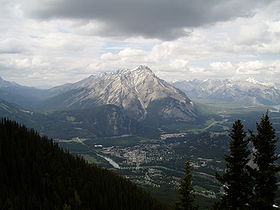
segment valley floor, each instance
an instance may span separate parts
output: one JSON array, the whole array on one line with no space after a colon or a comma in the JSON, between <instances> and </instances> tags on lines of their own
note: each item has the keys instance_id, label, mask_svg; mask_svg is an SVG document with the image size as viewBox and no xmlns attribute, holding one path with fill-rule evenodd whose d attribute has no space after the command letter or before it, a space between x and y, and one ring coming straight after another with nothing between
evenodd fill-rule
<instances>
[{"instance_id":1,"label":"valley floor","mask_svg":"<svg viewBox=\"0 0 280 210\"><path fill-rule=\"evenodd\" d=\"M123 136L110 138L96 139L88 139L76 138L69 140L56 139L58 143L72 152L83 156L89 162L111 169L133 181L163 201L171 204L176 201L178 195L177 190L180 178L183 176L183 166L185 160L190 160L192 165L194 178L194 187L197 197L197 201L204 210L210 207L215 200L220 194L220 186L215 177L215 173L223 171L224 165L223 156L227 153L229 140L227 133L233 121L238 118L243 119L246 124L246 128L254 128L255 124L264 112L254 109L250 111L246 109L238 110L234 108L234 113L228 112L222 112L218 115L209 116L203 123L190 125L176 125L176 131L174 125L170 125L176 132L163 134L160 139L152 139L133 136ZM279 120L280 116L280 112L271 112L271 119L278 134L280 130L280 125Z\"/></svg>"}]
</instances>

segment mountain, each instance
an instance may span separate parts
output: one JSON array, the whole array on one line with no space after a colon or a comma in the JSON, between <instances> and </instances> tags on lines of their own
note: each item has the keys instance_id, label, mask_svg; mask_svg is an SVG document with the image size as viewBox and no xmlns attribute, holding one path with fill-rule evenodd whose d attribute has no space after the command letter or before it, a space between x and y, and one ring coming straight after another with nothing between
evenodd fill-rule
<instances>
[{"instance_id":1,"label":"mountain","mask_svg":"<svg viewBox=\"0 0 280 210\"><path fill-rule=\"evenodd\" d=\"M94 75L75 83L71 83L45 90L39 90L34 88L22 86L14 83L3 80L0 87L0 117L5 117L25 124L36 129L42 134L47 135L53 138L59 138L70 139L78 136L86 138L107 137L112 136L133 135L155 137L159 136L158 126L172 122L188 122L197 119L197 112L195 107L189 98L181 91L160 79L146 66L140 66L133 69L118 70L117 72ZM6 93L1 95L1 90Z\"/></svg>"},{"instance_id":2,"label":"mountain","mask_svg":"<svg viewBox=\"0 0 280 210\"><path fill-rule=\"evenodd\" d=\"M0 78L0 88L11 87L17 87L21 85L18 85L18 84L14 82L10 82L5 80L1 77Z\"/></svg>"},{"instance_id":3,"label":"mountain","mask_svg":"<svg viewBox=\"0 0 280 210\"><path fill-rule=\"evenodd\" d=\"M1 99L0 100L0 118L6 118L14 120L20 123L23 123L29 127L33 127L42 134L50 136L53 138L59 138L70 139L78 136L85 138L105 137L112 136L131 135L150 136L158 136L158 132L145 126L133 119L127 117L123 110L117 106L109 104L82 110L60 111L45 113L39 113L27 110L15 104L9 103Z\"/></svg>"},{"instance_id":4,"label":"mountain","mask_svg":"<svg viewBox=\"0 0 280 210\"><path fill-rule=\"evenodd\" d=\"M32 107L32 106L40 101L45 98L45 90L38 89L31 87L23 86L18 84L14 82L10 82L5 80L0 77L0 99L2 99L8 102L17 104L23 107L28 108Z\"/></svg>"},{"instance_id":5,"label":"mountain","mask_svg":"<svg viewBox=\"0 0 280 210\"><path fill-rule=\"evenodd\" d=\"M103 105L86 109L76 110L57 111L43 115L36 119L36 121L41 122L40 133L50 136L54 138L61 138L70 139L76 137L88 138L105 137L128 135L138 135L143 136L156 137L159 135L158 132L151 128L145 126L141 123L127 116L122 109L115 105L107 104L108 105Z\"/></svg>"},{"instance_id":6,"label":"mountain","mask_svg":"<svg viewBox=\"0 0 280 210\"><path fill-rule=\"evenodd\" d=\"M120 210L127 209L144 210L148 209L155 210L163 210L168 208L128 180L107 170L100 168L95 165L87 163L83 158L72 155L60 148L48 138L39 136L36 132L18 124L15 121L3 120L0 123L0 209L40 209L44 210L53 209L105 209Z\"/></svg>"},{"instance_id":7,"label":"mountain","mask_svg":"<svg viewBox=\"0 0 280 210\"><path fill-rule=\"evenodd\" d=\"M121 70L111 73L106 73L89 77L76 83L64 85L48 90L50 94L54 94L54 96L49 98L41 103L37 108L41 110L70 110L85 109L106 104L112 104L117 106L124 110L129 117L139 120L143 120L152 116L155 116L159 119L163 119L179 121L188 121L193 120L196 116L195 108L191 101L183 92L172 86L163 80L159 79L147 66L140 66L136 68Z\"/></svg>"},{"instance_id":8,"label":"mountain","mask_svg":"<svg viewBox=\"0 0 280 210\"><path fill-rule=\"evenodd\" d=\"M35 113L25 109L15 104L7 102L7 101L0 99L0 118L7 118L15 120L21 123L25 123L29 125L30 126L35 127L36 123L37 124L36 120L34 120L34 115Z\"/></svg>"},{"instance_id":9,"label":"mountain","mask_svg":"<svg viewBox=\"0 0 280 210\"><path fill-rule=\"evenodd\" d=\"M258 81L253 78L249 78L245 81L223 80L210 80L212 79L204 80L180 81L173 83L173 85L181 90L193 99L199 99L197 98L220 100L230 102L236 102L245 105L276 105L280 104L280 85L272 83L263 83Z\"/></svg>"}]
</instances>

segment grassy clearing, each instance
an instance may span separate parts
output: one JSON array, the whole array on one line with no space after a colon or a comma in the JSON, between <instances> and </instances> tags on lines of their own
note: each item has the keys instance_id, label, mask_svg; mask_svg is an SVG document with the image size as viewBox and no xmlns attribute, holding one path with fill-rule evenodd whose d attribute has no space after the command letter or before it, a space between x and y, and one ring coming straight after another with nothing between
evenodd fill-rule
<instances>
[{"instance_id":1,"label":"grassy clearing","mask_svg":"<svg viewBox=\"0 0 280 210\"><path fill-rule=\"evenodd\" d=\"M163 141L160 139L154 139L142 138L144 139L141 139L140 138L139 143L157 143Z\"/></svg>"},{"instance_id":2,"label":"grassy clearing","mask_svg":"<svg viewBox=\"0 0 280 210\"><path fill-rule=\"evenodd\" d=\"M197 105L198 109L199 112L205 115L211 115L230 114L241 114L245 112L264 112L270 108L267 106L257 106L247 107L241 104L229 102L225 102L216 100L200 99L197 99L193 102Z\"/></svg>"},{"instance_id":3,"label":"grassy clearing","mask_svg":"<svg viewBox=\"0 0 280 210\"><path fill-rule=\"evenodd\" d=\"M87 155L83 155L84 158L87 162L99 165L99 164L103 163L102 162L98 160L94 157Z\"/></svg>"},{"instance_id":4,"label":"grassy clearing","mask_svg":"<svg viewBox=\"0 0 280 210\"><path fill-rule=\"evenodd\" d=\"M200 186L196 185L192 188L194 188L194 190L201 193L207 191L206 189Z\"/></svg>"}]
</instances>

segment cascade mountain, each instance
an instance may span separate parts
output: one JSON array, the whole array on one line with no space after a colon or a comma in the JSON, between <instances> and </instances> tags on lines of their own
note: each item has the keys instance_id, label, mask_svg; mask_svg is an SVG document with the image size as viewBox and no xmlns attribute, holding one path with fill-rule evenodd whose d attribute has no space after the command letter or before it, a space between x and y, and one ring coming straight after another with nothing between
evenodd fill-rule
<instances>
[{"instance_id":1,"label":"cascade mountain","mask_svg":"<svg viewBox=\"0 0 280 210\"><path fill-rule=\"evenodd\" d=\"M37 108L41 110L71 110L84 109L107 104L113 104L123 109L128 116L137 120L143 120L151 115L164 119L169 119L177 121L189 121L195 118L197 114L194 106L190 99L181 91L164 81L160 79L146 66L140 66L136 68L121 70L111 73L107 73L95 76L91 76L76 83L68 84L50 89L47 91L54 95L38 105Z\"/></svg>"}]
</instances>

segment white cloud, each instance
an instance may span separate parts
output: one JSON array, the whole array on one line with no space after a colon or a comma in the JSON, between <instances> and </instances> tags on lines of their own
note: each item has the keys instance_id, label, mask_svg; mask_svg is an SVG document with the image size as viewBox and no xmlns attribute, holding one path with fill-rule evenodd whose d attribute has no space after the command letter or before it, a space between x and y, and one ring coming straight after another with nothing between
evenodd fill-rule
<instances>
[{"instance_id":1,"label":"white cloud","mask_svg":"<svg viewBox=\"0 0 280 210\"><path fill-rule=\"evenodd\" d=\"M121 68L133 68L141 64L150 66L158 76L170 81L174 80L200 78L229 78L233 77L237 79L250 76L255 76L263 80L275 80L279 78L280 42L280 1L268 1L266 7L262 4L255 6L249 16L236 17L223 22L215 21L215 24L207 25L202 24L198 27L187 29L188 34L173 41L161 41L157 39L145 38L117 31L113 28L107 34L112 33L112 36L99 36L107 29L102 21L82 18L73 20L72 18L56 19L43 19L39 20L26 17L22 9L21 1L15 0L5 1L0 9L0 67L0 76L26 85L45 86L52 86L69 82L73 82L95 73L115 70ZM33 6L37 9L46 2L49 7L57 4L57 1L46 1ZM227 4L234 2L230 0Z\"/></svg>"},{"instance_id":2,"label":"white cloud","mask_svg":"<svg viewBox=\"0 0 280 210\"><path fill-rule=\"evenodd\" d=\"M105 0L101 1L95 0L84 0L80 1L70 0L44 0L39 2L35 0L27 0L23 2L23 8L26 14L34 18L43 19L62 19L83 20L87 22L82 31L88 34L112 37L136 37L155 38L165 40L172 40L188 35L186 28L195 28L206 25L215 23L221 21L227 21L234 18L249 15L254 8L263 5L262 0L256 4L253 0L242 1L244 0L230 0L226 1L222 0L196 0L174 1L159 0L155 1L141 0Z\"/></svg>"},{"instance_id":3,"label":"white cloud","mask_svg":"<svg viewBox=\"0 0 280 210\"><path fill-rule=\"evenodd\" d=\"M26 49L23 45L21 41L14 38L8 38L6 39L0 40L0 54L14 54L21 53L25 51L26 51Z\"/></svg>"},{"instance_id":4,"label":"white cloud","mask_svg":"<svg viewBox=\"0 0 280 210\"><path fill-rule=\"evenodd\" d=\"M262 8L255 11L255 15L249 18L238 18L229 23L222 23L217 26L227 32L227 40L225 40L222 46L229 52L255 55L260 56L258 55L280 54L280 4L279 0L267 5L268 6Z\"/></svg>"},{"instance_id":5,"label":"white cloud","mask_svg":"<svg viewBox=\"0 0 280 210\"><path fill-rule=\"evenodd\" d=\"M248 76L253 76L259 79L259 80L274 81L278 82L278 81L280 77L280 62L279 60L275 61L268 61L252 60L254 61L241 62L233 64L234 63L226 62L218 62L212 63L211 62L209 71L214 75L220 75L220 78L227 77L230 73L234 79L244 79L250 77Z\"/></svg>"}]
</instances>

